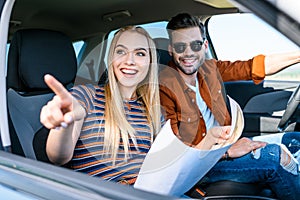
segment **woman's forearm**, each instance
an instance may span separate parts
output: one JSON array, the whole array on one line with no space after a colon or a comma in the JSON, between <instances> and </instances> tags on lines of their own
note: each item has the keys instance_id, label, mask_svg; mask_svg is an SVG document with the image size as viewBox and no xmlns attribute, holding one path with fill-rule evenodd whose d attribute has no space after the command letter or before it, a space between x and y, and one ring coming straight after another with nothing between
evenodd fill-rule
<instances>
[{"instance_id":1,"label":"woman's forearm","mask_svg":"<svg viewBox=\"0 0 300 200\"><path fill-rule=\"evenodd\" d=\"M58 165L62 165L70 161L73 155L74 150L75 146L80 134L84 118L80 120L76 121L73 123L68 125L68 127L64 128L61 127L56 129L51 129L49 134L48 136L46 148L47 155L50 161Z\"/></svg>"}]
</instances>

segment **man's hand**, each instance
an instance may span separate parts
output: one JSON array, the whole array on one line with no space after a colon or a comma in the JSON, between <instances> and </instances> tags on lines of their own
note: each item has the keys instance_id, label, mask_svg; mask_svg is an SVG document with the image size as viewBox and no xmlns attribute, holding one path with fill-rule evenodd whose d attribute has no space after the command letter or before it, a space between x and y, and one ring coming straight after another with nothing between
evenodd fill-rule
<instances>
[{"instance_id":1,"label":"man's hand","mask_svg":"<svg viewBox=\"0 0 300 200\"><path fill-rule=\"evenodd\" d=\"M196 145L195 148L206 150L211 149L212 146L216 144L220 144L224 143L230 138L230 134L231 126L215 126L208 130L206 135L201 142Z\"/></svg>"},{"instance_id":2,"label":"man's hand","mask_svg":"<svg viewBox=\"0 0 300 200\"><path fill-rule=\"evenodd\" d=\"M211 144L221 144L226 142L230 137L231 126L215 126L208 130L206 137L211 141Z\"/></svg>"},{"instance_id":3,"label":"man's hand","mask_svg":"<svg viewBox=\"0 0 300 200\"><path fill-rule=\"evenodd\" d=\"M50 101L42 108L40 116L40 120L43 125L49 129L51 129L62 126L62 127L66 127L74 121L82 119L85 117L85 111L76 99L65 89L63 85L52 76L50 75L45 75L44 79L46 83L49 87L55 94L52 100Z\"/></svg>"},{"instance_id":4,"label":"man's hand","mask_svg":"<svg viewBox=\"0 0 300 200\"><path fill-rule=\"evenodd\" d=\"M254 151L259 148L266 146L267 143L259 141L252 141L251 139L243 137L243 138L240 139L229 148L227 152L228 152L229 157L233 158L237 158L247 154L248 153L252 151Z\"/></svg>"}]
</instances>

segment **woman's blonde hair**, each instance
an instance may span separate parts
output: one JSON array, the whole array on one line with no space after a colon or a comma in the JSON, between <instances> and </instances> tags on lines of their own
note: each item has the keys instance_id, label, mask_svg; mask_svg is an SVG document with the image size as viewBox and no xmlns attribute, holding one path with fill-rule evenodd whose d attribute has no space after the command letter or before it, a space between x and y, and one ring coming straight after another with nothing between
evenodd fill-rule
<instances>
[{"instance_id":1,"label":"woman's blonde hair","mask_svg":"<svg viewBox=\"0 0 300 200\"><path fill-rule=\"evenodd\" d=\"M125 160L127 159L129 152L129 137L137 146L135 135L135 130L129 123L126 118L124 108L123 100L118 85L118 81L114 74L112 62L115 47L121 35L126 31L135 32L145 36L148 42L150 55L150 61L148 73L144 81L139 84L136 90L139 99L141 97L146 109L147 118L150 125L152 136L152 142L155 135L157 134L161 127L161 116L158 81L158 68L156 48L154 42L146 30L140 27L132 26L126 26L128 27L121 28L115 35L111 43L108 56L108 82L105 86L105 95L106 99L105 112L105 122L104 145L104 149L108 154L112 156L114 163L115 163L119 145L121 138L124 144Z\"/></svg>"}]
</instances>

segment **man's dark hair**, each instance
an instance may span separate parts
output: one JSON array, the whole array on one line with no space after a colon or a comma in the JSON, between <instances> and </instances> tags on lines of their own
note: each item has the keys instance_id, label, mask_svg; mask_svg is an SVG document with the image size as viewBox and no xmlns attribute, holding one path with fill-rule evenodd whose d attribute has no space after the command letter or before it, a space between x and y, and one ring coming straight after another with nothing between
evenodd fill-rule
<instances>
[{"instance_id":1,"label":"man's dark hair","mask_svg":"<svg viewBox=\"0 0 300 200\"><path fill-rule=\"evenodd\" d=\"M171 19L167 25L167 29L170 41L171 39L172 41L172 32L179 29L186 28L199 27L203 39L206 39L205 28L202 22L198 18L187 13L181 13L177 15L171 18Z\"/></svg>"}]
</instances>

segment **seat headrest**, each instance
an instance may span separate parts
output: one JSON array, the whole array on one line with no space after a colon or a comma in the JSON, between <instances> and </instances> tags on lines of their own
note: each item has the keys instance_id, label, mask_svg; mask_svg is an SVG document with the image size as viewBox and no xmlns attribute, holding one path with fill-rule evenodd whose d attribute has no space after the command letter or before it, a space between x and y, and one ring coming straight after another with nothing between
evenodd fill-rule
<instances>
[{"instance_id":1,"label":"seat headrest","mask_svg":"<svg viewBox=\"0 0 300 200\"><path fill-rule=\"evenodd\" d=\"M170 60L171 60L171 56L170 56L168 51L169 39L167 38L154 38L154 41L156 45L156 47L158 54L158 59L159 59L158 61L160 64L167 65Z\"/></svg>"},{"instance_id":2,"label":"seat headrest","mask_svg":"<svg viewBox=\"0 0 300 200\"><path fill-rule=\"evenodd\" d=\"M48 30L32 29L27 29L25 30L20 30L14 33L10 46L8 56L7 85L8 88L12 88L21 92L30 92L48 90L48 86L44 82L43 76L48 73L54 76L65 86L75 81L77 69L77 64L75 52L71 41L67 36L62 33Z\"/></svg>"}]
</instances>

